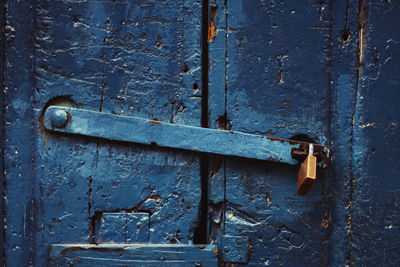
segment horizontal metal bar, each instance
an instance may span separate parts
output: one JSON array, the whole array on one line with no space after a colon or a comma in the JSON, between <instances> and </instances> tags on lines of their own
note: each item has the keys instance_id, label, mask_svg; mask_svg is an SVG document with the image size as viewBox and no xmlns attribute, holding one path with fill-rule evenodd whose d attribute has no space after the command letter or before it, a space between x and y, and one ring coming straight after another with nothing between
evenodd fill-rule
<instances>
[{"instance_id":1,"label":"horizontal metal bar","mask_svg":"<svg viewBox=\"0 0 400 267\"><path fill-rule=\"evenodd\" d=\"M140 118L116 115L68 107L51 106L46 110L44 124L45 128L50 131L82 135L118 141L131 142L173 148L231 156L234 156L292 164L297 164L299 160L307 156L308 143L304 142L282 139L225 130L221 130L173 124ZM314 149L319 159L320 167L327 168L330 158L330 149L326 146L315 144Z\"/></svg>"}]
</instances>

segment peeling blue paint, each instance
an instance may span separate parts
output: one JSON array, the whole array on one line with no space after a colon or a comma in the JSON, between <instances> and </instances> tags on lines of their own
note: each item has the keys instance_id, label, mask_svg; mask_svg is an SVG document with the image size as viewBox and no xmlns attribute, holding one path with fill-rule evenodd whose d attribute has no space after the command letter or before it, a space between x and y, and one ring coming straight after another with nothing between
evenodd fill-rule
<instances>
[{"instance_id":1,"label":"peeling blue paint","mask_svg":"<svg viewBox=\"0 0 400 267\"><path fill-rule=\"evenodd\" d=\"M395 1L296 1L192 0L172 1L144 0L94 1L38 0L33 1L4 1L0 15L2 43L1 85L2 159L2 236L1 264L7 266L37 266L78 264L148 266L217 266L231 261L237 266L399 266L399 170L400 124L398 64L400 55L399 4ZM183 125L197 145L204 133L220 133L220 137L209 144L211 151L202 148L197 151L220 153L206 155L164 147L122 142L131 138L128 126L117 130L111 141L105 127L113 128L110 122L91 126L97 133L87 136L52 131L64 125L65 116L56 116L54 124L45 126L45 114L54 105L73 112L79 110L110 118L134 118L147 123L150 142L171 141L173 130ZM249 150L248 136L267 136L329 145L332 158L329 168L317 170L317 183L305 199L295 195L298 166L223 155L257 155L258 142ZM273 149L275 159L296 162L288 153L289 149L279 142ZM241 140L231 139L232 146L217 147L221 140L230 135L242 135ZM168 136L161 139L154 134L157 125ZM229 252L223 252L223 239L229 237ZM234 245L238 238L247 242ZM200 239L210 244L197 245Z\"/></svg>"}]
</instances>

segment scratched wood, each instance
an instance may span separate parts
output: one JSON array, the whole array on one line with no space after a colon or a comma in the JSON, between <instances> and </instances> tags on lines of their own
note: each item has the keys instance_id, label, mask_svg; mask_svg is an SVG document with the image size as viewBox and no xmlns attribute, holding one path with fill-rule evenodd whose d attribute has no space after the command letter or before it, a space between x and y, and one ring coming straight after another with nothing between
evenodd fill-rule
<instances>
[{"instance_id":1,"label":"scratched wood","mask_svg":"<svg viewBox=\"0 0 400 267\"><path fill-rule=\"evenodd\" d=\"M358 59L360 63L355 97L354 120L352 136L351 170L349 210L349 242L352 249L347 256L347 260L356 266L369 265L396 266L400 265L399 253L400 249L400 211L399 207L400 197L400 181L399 177L400 167L398 160L400 153L400 111L398 103L400 96L399 88L400 84L398 73L400 58L400 34L399 30L400 20L399 14L400 10L399 1L368 1L360 1L359 14L359 19L362 23L359 27L360 31L359 36L360 46Z\"/></svg>"},{"instance_id":2,"label":"scratched wood","mask_svg":"<svg viewBox=\"0 0 400 267\"><path fill-rule=\"evenodd\" d=\"M351 249L349 242L349 228L351 225L348 206L351 194L351 189L348 182L351 181L351 162L350 157L352 146L352 127L355 102L355 87L357 83L358 47L358 15L359 11L358 2L339 3L337 0L331 10L331 17L334 22L332 26L332 36L337 38L331 38L332 44L331 82L332 97L331 112L331 143L334 148L335 159L332 163L327 180L329 195L326 205L328 205L329 219L327 222L328 228L332 230L328 240L331 251L330 262L331 266L350 264L348 257L350 253Z\"/></svg>"},{"instance_id":3,"label":"scratched wood","mask_svg":"<svg viewBox=\"0 0 400 267\"><path fill-rule=\"evenodd\" d=\"M209 21L216 27L209 34L210 63L209 67L210 87L210 118L212 127L224 128L282 138L302 137L318 143L329 144L330 100L330 10L328 1L309 1L305 2L293 1L278 2L272 1L235 1L211 1ZM298 167L241 159L224 159L225 164L212 166L210 181L211 210L213 215L211 225L220 224L214 229L221 229L224 234L250 236L249 266L271 265L296 266L327 265L329 261L328 239L330 218L326 200L329 191L326 187L328 176L321 176L308 196L302 197L296 195L296 184ZM220 213L221 207L218 203L223 203L224 212ZM211 233L211 237L219 238L218 234Z\"/></svg>"},{"instance_id":4,"label":"scratched wood","mask_svg":"<svg viewBox=\"0 0 400 267\"><path fill-rule=\"evenodd\" d=\"M14 2L8 4L9 20L9 48L14 47L7 55L12 64L9 68L9 82L8 103L13 103L8 120L22 119L9 126L8 133L11 137L15 131L20 131L19 137L8 143L9 156L7 163L10 167L7 183L9 204L6 209L8 221L6 232L6 262L8 266L46 266L50 243L93 243L97 241L96 230L104 212L145 212L149 214L149 227L144 242L175 244L193 242L195 232L198 225L201 194L199 158L197 154L164 150L145 146L110 143L80 137L76 138L51 134L43 130L41 114L47 105L55 104L77 106L85 109L118 114L131 115L168 122L199 126L201 115L201 73L200 64L201 6L199 1L49 1L43 0L31 5ZM12 167L17 162L34 162L34 167L25 166ZM20 141L30 139L32 128L34 132L32 141L27 141L33 148ZM21 183L24 178L30 182ZM29 103L33 103L34 113Z\"/></svg>"},{"instance_id":5,"label":"scratched wood","mask_svg":"<svg viewBox=\"0 0 400 267\"><path fill-rule=\"evenodd\" d=\"M209 267L217 265L217 250L215 246L177 245L145 244L121 245L110 244L98 246L77 244L75 245L58 245L52 245L50 252L50 263L54 266L110 266L200 266Z\"/></svg>"},{"instance_id":6,"label":"scratched wood","mask_svg":"<svg viewBox=\"0 0 400 267\"><path fill-rule=\"evenodd\" d=\"M164 255L169 260L155 263L176 266L203 260L212 266L216 266L215 251L192 246L199 223L201 192L199 155L194 153L49 133L41 127L43 111L47 105L67 105L95 111L135 116L173 123L200 126L202 100L201 57L205 47L201 47L201 3L209 4L208 47L208 85L209 127L287 138L308 138L332 146L334 157L330 169L323 174L306 198L295 196L297 168L274 163L209 155L209 205L203 212L209 211L207 241L221 247L222 234L249 237L249 262L238 266L399 266L399 165L396 160L400 155L398 68L400 45L400 4L396 1L276 1L212 0L206 1L134 0L111 1L39 0L33 1L3 1L0 15L2 43L0 48L2 81L1 107L3 158L2 163L2 237L1 264L7 266L46 266L53 255L60 265L66 264L66 257L58 255L54 246L79 247L72 255L78 263L82 254L88 261L94 255L97 266L107 264L115 258L130 257L132 266L138 263L130 253L91 253L86 247L105 241L124 243L108 246L116 248L135 242L145 242L170 244ZM177 253L179 260L171 259L175 246L184 246L185 253ZM160 245L154 245L147 255L160 255ZM141 225L132 217L132 226L128 218L142 214ZM218 246L220 259L229 260L223 250Z\"/></svg>"},{"instance_id":7,"label":"scratched wood","mask_svg":"<svg viewBox=\"0 0 400 267\"><path fill-rule=\"evenodd\" d=\"M334 158L329 171L322 176L306 198L294 195L297 169L247 160L231 160L211 159L220 162L211 166L210 188L211 240L220 238L221 233L249 236L251 245L248 266L268 265L299 266L319 265L342 266L374 265L395 266L399 264L398 226L400 217L398 213L399 180L395 178L399 170L398 165L392 162L399 156L399 143L398 123L400 112L393 100L399 97L397 88L399 83L395 73L399 54L398 33L399 17L393 14L399 11L400 6L392 1L322 1L309 3L265 1L251 3L239 1L210 1L209 34L209 82L216 90L210 90L210 126L265 134L286 138L304 133L311 138L332 145Z\"/></svg>"},{"instance_id":8,"label":"scratched wood","mask_svg":"<svg viewBox=\"0 0 400 267\"><path fill-rule=\"evenodd\" d=\"M2 1L2 12L7 22L3 30L2 43L3 47L2 62L4 69L2 76L4 80L2 86L2 108L3 122L2 131L4 135L2 140L4 157L4 162L2 174L3 229L2 233L3 237L2 250L3 265L10 266L20 266L27 265L30 261L32 242L32 232L34 228L32 218L35 211L32 199L32 185L33 179L32 156L33 147L32 142L34 119L32 100L33 88L32 74L31 70L32 66L33 44L31 36L33 36L32 13L29 1L16 1L8 2Z\"/></svg>"},{"instance_id":9,"label":"scratched wood","mask_svg":"<svg viewBox=\"0 0 400 267\"><path fill-rule=\"evenodd\" d=\"M5 160L4 147L4 125L4 121L5 117L3 113L4 99L4 93L2 92L0 95L0 101L1 105L0 114L0 123L3 129L0 133L0 138L2 147L1 154L1 158ZM5 51L5 46L6 42L5 37L5 28L1 26L0 31L1 40L0 53L2 60L0 66L0 73L5 73L5 68L4 64L6 56ZM4 218L3 213L4 215L5 206L2 200L0 203L0 218ZM5 26L5 16L4 12L1 12L0 17L0 24ZM0 79L1 85L1 89L4 92L5 78L3 74ZM4 170L4 160L1 160L0 165L0 169L3 173ZM1 233L0 238L1 244L4 244L3 241L5 237ZM0 224L0 228L3 229L4 222L1 219ZM4 195L4 190L2 185L0 191L2 196ZM3 256L0 260L0 265L4 265L3 262ZM3 178L3 174L2 173L1 184L4 184ZM2 251L1 255L4 253Z\"/></svg>"}]
</instances>

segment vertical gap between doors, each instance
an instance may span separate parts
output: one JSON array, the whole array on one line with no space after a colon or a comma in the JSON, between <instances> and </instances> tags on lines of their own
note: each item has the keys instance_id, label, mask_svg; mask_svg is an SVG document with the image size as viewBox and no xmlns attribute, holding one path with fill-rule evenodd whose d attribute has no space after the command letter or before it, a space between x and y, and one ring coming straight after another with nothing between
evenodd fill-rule
<instances>
[{"instance_id":1,"label":"vertical gap between doors","mask_svg":"<svg viewBox=\"0 0 400 267\"><path fill-rule=\"evenodd\" d=\"M201 122L201 127L208 128L209 126L208 95L208 25L208 0L202 0L202 10L201 33L201 66L202 72L201 77L202 81L201 85L202 95ZM193 243L198 244L207 244L207 233L208 225L207 221L208 213L208 188L209 160L208 154L203 153L200 157L200 168L201 190L201 197L199 211L199 220L197 228L195 232L194 237Z\"/></svg>"}]
</instances>

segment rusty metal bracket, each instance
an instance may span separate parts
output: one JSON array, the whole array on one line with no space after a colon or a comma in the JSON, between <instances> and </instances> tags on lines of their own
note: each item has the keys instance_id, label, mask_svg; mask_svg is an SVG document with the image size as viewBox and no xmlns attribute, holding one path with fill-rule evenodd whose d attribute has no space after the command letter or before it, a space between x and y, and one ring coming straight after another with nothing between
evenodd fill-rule
<instances>
[{"instance_id":1,"label":"rusty metal bracket","mask_svg":"<svg viewBox=\"0 0 400 267\"><path fill-rule=\"evenodd\" d=\"M46 110L44 124L45 128L50 131L71 134L75 134L112 140L137 143L209 153L241 157L285 163L294 165L305 158L308 154L309 143L297 141L231 131L172 124L148 119L110 114L68 107L56 106L51 106ZM324 168L328 167L331 159L331 149L327 146L314 143L314 154L317 158L318 166Z\"/></svg>"}]
</instances>

